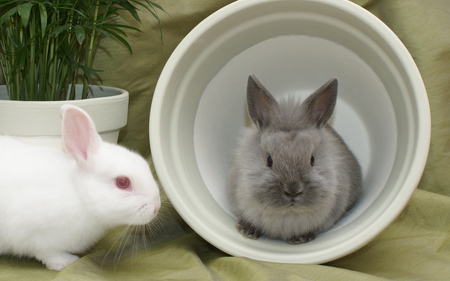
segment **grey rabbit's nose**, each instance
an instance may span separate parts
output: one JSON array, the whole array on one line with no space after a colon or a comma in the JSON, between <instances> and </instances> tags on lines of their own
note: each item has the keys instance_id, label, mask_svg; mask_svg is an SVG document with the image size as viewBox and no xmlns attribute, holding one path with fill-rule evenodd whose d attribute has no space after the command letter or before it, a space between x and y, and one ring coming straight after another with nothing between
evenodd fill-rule
<instances>
[{"instance_id":1,"label":"grey rabbit's nose","mask_svg":"<svg viewBox=\"0 0 450 281\"><path fill-rule=\"evenodd\" d=\"M304 189L304 188L303 184L297 183L291 183L285 185L283 190L284 194L291 197L295 197L303 193Z\"/></svg>"}]
</instances>

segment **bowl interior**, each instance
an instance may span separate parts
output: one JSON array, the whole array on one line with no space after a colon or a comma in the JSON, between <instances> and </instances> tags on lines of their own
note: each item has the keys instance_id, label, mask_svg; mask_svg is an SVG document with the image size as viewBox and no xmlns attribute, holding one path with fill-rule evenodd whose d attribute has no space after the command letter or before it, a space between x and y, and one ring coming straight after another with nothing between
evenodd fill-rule
<instances>
[{"instance_id":1,"label":"bowl interior","mask_svg":"<svg viewBox=\"0 0 450 281\"><path fill-rule=\"evenodd\" d=\"M156 88L150 119L150 138L156 169L171 202L191 227L212 244L230 254L268 261L320 263L342 256L360 247L390 223L406 204L420 177L426 157L427 145L427 109L426 94L415 64L402 44L388 28L365 10L347 1L305 1L241 0L230 5L212 15L195 28L179 45L167 63ZM302 100L329 79L335 77L339 80L338 102L330 124L338 131L356 155L363 167L364 181L364 193L360 201L339 224L313 241L303 245L293 246L280 241L264 239L252 240L244 238L235 230L235 219L224 196L228 172L241 130L250 124L246 113L245 96L246 80L253 72L275 96L296 95Z\"/></svg>"},{"instance_id":2,"label":"bowl interior","mask_svg":"<svg viewBox=\"0 0 450 281\"><path fill-rule=\"evenodd\" d=\"M340 222L349 221L367 208L379 194L386 182L392 168L396 152L397 132L394 109L382 82L370 67L350 50L333 42L321 38L301 35L287 35L265 40L247 49L230 60L209 83L201 96L194 124L194 143L196 160L204 183L220 206L232 215L226 196L226 179L242 129L251 125L246 110L246 81L249 73L254 73L271 92L279 98L289 95L299 96L298 100L303 100L316 89L331 78L337 77L339 82L339 97L334 115L330 123L342 136L357 156L363 168L364 180L364 192L359 204L358 212L353 212Z\"/></svg>"}]
</instances>

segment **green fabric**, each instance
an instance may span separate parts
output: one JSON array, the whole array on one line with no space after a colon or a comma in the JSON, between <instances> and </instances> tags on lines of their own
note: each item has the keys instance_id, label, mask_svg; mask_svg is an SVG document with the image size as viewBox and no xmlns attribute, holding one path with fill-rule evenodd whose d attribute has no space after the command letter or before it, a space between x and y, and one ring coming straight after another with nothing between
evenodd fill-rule
<instances>
[{"instance_id":1,"label":"green fabric","mask_svg":"<svg viewBox=\"0 0 450 281\"><path fill-rule=\"evenodd\" d=\"M374 13L398 35L412 54L421 72L427 88L432 114L432 140L428 162L422 181L408 205L397 220L365 247L341 259L322 265L281 264L256 261L244 258L232 257L212 247L188 227L175 212L167 200L159 218L145 240L140 235L132 236L126 241L123 229L117 229L109 234L79 260L60 272L49 271L36 260L0 257L0 280L325 280L450 280L450 120L447 108L450 104L450 4L449 0L361 0L356 2ZM166 61L176 46L191 29L208 15L232 1L228 0L158 0L171 16L163 15L164 45L160 43L157 24L153 18L142 15L142 33L132 33L129 37L134 51L131 56L120 44L103 39L103 49L98 52L96 58L96 69L104 69L105 84L127 89L131 93L129 123L120 136L121 143L138 151L145 156L149 156L148 121L152 95L159 75Z\"/></svg>"}]
</instances>

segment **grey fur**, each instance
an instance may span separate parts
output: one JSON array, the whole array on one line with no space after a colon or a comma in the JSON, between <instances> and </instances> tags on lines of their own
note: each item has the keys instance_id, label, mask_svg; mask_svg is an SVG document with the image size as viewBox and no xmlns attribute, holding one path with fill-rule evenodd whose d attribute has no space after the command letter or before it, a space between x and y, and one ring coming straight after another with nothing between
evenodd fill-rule
<instances>
[{"instance_id":1,"label":"grey fur","mask_svg":"<svg viewBox=\"0 0 450 281\"><path fill-rule=\"evenodd\" d=\"M275 239L281 239L291 244L304 243L313 240L316 236L332 227L357 200L362 190L362 178L360 166L356 158L337 133L326 123L332 115L335 106L337 94L337 80L333 78L312 94L299 106L292 98L278 102L252 74L248 79L247 96L247 104L250 117L256 125L245 130L229 174L228 186L228 195L233 211L238 218L237 228L244 236L255 239L262 235Z\"/></svg>"}]
</instances>

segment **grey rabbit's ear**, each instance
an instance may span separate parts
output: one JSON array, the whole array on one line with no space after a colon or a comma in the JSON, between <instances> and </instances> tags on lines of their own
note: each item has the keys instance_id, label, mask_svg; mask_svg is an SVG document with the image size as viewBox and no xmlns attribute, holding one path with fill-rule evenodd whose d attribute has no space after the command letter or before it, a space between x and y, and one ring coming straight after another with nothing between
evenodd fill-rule
<instances>
[{"instance_id":1,"label":"grey rabbit's ear","mask_svg":"<svg viewBox=\"0 0 450 281\"><path fill-rule=\"evenodd\" d=\"M306 116L309 120L310 124L319 128L323 126L330 118L334 110L337 98L338 84L338 80L335 78L330 80L318 89L305 100L302 105L304 108Z\"/></svg>"},{"instance_id":2,"label":"grey rabbit's ear","mask_svg":"<svg viewBox=\"0 0 450 281\"><path fill-rule=\"evenodd\" d=\"M262 85L256 77L253 74L248 77L247 90L247 105L249 114L252 120L260 129L264 128L268 126L270 122L270 112L273 108L278 106L277 102L267 89Z\"/></svg>"}]
</instances>

